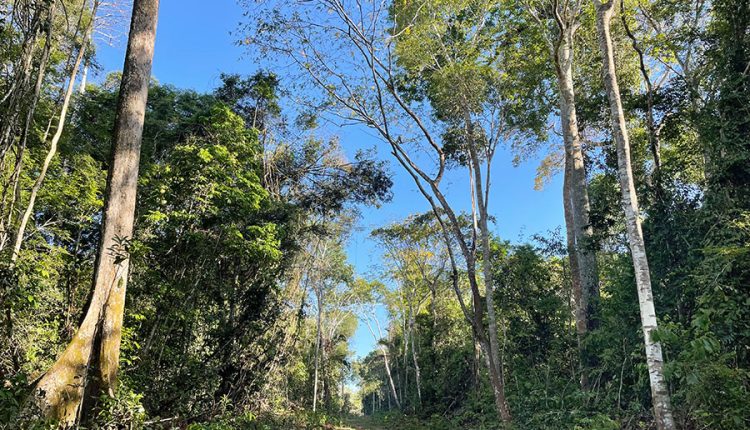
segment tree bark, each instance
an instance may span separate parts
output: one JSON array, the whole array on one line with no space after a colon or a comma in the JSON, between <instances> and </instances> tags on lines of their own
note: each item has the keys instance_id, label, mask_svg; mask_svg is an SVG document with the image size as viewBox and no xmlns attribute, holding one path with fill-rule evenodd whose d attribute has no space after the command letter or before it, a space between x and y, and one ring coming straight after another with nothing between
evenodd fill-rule
<instances>
[{"instance_id":1,"label":"tree bark","mask_svg":"<svg viewBox=\"0 0 750 430\"><path fill-rule=\"evenodd\" d=\"M401 373L403 376L403 383L401 383L401 378L399 378L399 389L400 397L403 401L407 397L409 380L408 379L409 374L408 369L408 360L409 358L408 353L411 333L407 321L411 317L406 317L403 322L402 331L404 335L403 340L403 344Z\"/></svg>"},{"instance_id":2,"label":"tree bark","mask_svg":"<svg viewBox=\"0 0 750 430\"><path fill-rule=\"evenodd\" d=\"M565 149L564 191L566 219L571 270L573 276L574 296L576 300L576 328L581 359L584 370L581 380L582 388L587 388L587 380L584 369L592 364L591 354L585 351L585 338L589 330L596 328L599 288L598 270L595 250L593 246L593 229L590 222L590 206L582 145L578 126L573 78L574 38L577 24L568 22L560 24L560 31L554 59L558 85L558 94L561 124Z\"/></svg>"},{"instance_id":3,"label":"tree bark","mask_svg":"<svg viewBox=\"0 0 750 430\"><path fill-rule=\"evenodd\" d=\"M634 182L630 156L630 145L615 67L613 43L610 32L610 25L614 10L615 0L604 3L594 0L596 8L596 26L603 67L602 71L604 83L610 104L612 132L617 151L618 165L618 174L621 188L623 209L625 214L628 240L632 256L639 301L646 356L650 379L652 399L656 423L658 430L671 430L675 428L667 385L664 379L662 351L660 343L652 339L650 334L658 328L645 245L639 214L639 207Z\"/></svg>"},{"instance_id":4,"label":"tree bark","mask_svg":"<svg viewBox=\"0 0 750 430\"><path fill-rule=\"evenodd\" d=\"M113 397L116 383L125 295L129 264L127 241L132 238L141 142L153 56L159 0L135 0L117 110L110 169L108 176L102 225L102 235L95 266L92 300L81 326L62 355L38 383L35 390L37 402L46 416L60 421L63 426L75 426L89 402L84 402L84 393L91 391L93 395L103 392ZM93 367L98 373L98 382L88 387L89 370Z\"/></svg>"},{"instance_id":5,"label":"tree bark","mask_svg":"<svg viewBox=\"0 0 750 430\"><path fill-rule=\"evenodd\" d=\"M571 163L566 153L565 158L565 167L563 190L564 216L565 220L567 241L567 248L571 277L571 282L574 305L574 317L577 339L579 356L580 384L583 389L586 389L589 385L587 374L583 369L583 339L586 333L586 324L582 312L582 292L580 271L577 253L575 249L575 227L573 216L572 200L570 196L571 182L570 173Z\"/></svg>"},{"instance_id":6,"label":"tree bark","mask_svg":"<svg viewBox=\"0 0 750 430\"><path fill-rule=\"evenodd\" d=\"M319 365L320 361L319 358L322 339L322 293L320 290L321 286L316 287L317 304L318 308L317 317L317 330L314 363L314 376L313 399L313 412L317 411L318 384L319 382Z\"/></svg>"},{"instance_id":7,"label":"tree bark","mask_svg":"<svg viewBox=\"0 0 750 430\"><path fill-rule=\"evenodd\" d=\"M86 88L89 69L89 62L87 61L84 65L83 71L81 79L79 86L79 94L85 94L86 92Z\"/></svg>"}]
</instances>

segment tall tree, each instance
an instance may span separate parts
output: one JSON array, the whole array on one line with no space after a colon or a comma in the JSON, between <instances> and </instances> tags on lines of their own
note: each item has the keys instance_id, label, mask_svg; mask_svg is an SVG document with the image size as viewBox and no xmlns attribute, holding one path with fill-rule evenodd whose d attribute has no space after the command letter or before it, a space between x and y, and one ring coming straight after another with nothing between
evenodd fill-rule
<instances>
[{"instance_id":1,"label":"tall tree","mask_svg":"<svg viewBox=\"0 0 750 430\"><path fill-rule=\"evenodd\" d=\"M568 235L568 250L573 281L574 295L576 303L576 327L583 365L590 364L590 355L584 351L585 340L587 332L596 327L596 311L599 300L599 283L598 270L593 238L593 230L590 220L590 206L582 140L580 136L574 84L575 44L576 33L579 28L583 2L579 1L567 2L544 2L538 9L534 4L529 4L529 11L544 32L553 63L557 86L559 114L565 150L564 163L564 189L563 193L565 218ZM585 370L581 377L581 383L584 388L588 386L587 376ZM544 19L545 11L550 11L551 19ZM554 21L552 30L548 24L550 20Z\"/></svg>"},{"instance_id":2,"label":"tall tree","mask_svg":"<svg viewBox=\"0 0 750 430\"><path fill-rule=\"evenodd\" d=\"M129 242L132 237L141 143L152 64L158 15L159 0L134 0L133 11L116 116L110 168L107 181L106 201L103 215L102 232L94 274L93 297L81 326L62 355L36 385L37 399L44 413L68 426L72 426L79 421L88 404L87 393L95 395L101 392L114 396L122 328L122 323L129 265ZM91 367L98 373L97 378L90 378Z\"/></svg>"},{"instance_id":3,"label":"tall tree","mask_svg":"<svg viewBox=\"0 0 750 430\"><path fill-rule=\"evenodd\" d=\"M618 175L621 192L621 201L625 215L627 235L634 267L644 341L650 381L653 406L658 430L670 430L675 428L669 392L664 376L664 367L661 343L652 337L657 327L657 320L644 238L641 223L639 205L634 180L628 131L616 73L613 40L609 31L617 0L610 0L606 3L594 0L596 11L596 23L599 46L602 62L602 74L610 108L611 131L616 147L618 166Z\"/></svg>"}]
</instances>

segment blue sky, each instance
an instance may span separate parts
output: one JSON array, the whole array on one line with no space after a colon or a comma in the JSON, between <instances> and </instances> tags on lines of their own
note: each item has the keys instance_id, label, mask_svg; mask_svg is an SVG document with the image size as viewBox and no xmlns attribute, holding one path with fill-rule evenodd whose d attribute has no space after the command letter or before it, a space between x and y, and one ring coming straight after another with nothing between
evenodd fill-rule
<instances>
[{"instance_id":1,"label":"blue sky","mask_svg":"<svg viewBox=\"0 0 750 430\"><path fill-rule=\"evenodd\" d=\"M159 82L197 91L210 91L219 84L219 73L252 74L259 68L245 54L245 48L236 45L236 29L244 18L242 8L233 0L161 0L153 74ZM504 239L519 243L534 234L556 229L563 224L562 199L561 195L562 181L559 175L541 191L534 191L534 179L539 158L533 158L516 167L512 165L512 156L507 149L498 152L493 164L492 193L489 210L496 219L493 231ZM401 171L394 161L390 166L394 183L394 200L380 208L363 208L361 222L348 247L349 260L360 275L372 274L380 258L380 250L367 238L372 229L404 218L410 214L428 210L428 206L407 174ZM379 157L391 162L391 158L384 144L362 126L352 126L347 128L325 130L324 134L338 134L345 150L351 154L359 148L375 148ZM100 79L109 72L121 70L124 57L125 41L110 46L98 40L97 57L102 69L96 79ZM457 209L468 209L470 201L467 174L462 171L449 174L445 180L446 192ZM351 343L356 356L364 356L372 349L375 343L365 326L361 324ZM283 71L277 70L283 87L285 83Z\"/></svg>"}]
</instances>

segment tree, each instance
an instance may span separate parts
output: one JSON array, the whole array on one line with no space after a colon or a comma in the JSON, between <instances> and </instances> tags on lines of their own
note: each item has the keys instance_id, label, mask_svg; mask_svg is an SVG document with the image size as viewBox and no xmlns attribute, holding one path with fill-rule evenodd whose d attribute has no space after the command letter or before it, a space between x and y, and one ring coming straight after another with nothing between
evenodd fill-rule
<instances>
[{"instance_id":1,"label":"tree","mask_svg":"<svg viewBox=\"0 0 750 430\"><path fill-rule=\"evenodd\" d=\"M312 402L313 412L317 410L321 372L321 364L327 361L325 344L330 345L338 328L347 314L343 309L348 297L341 289L342 284L350 282L352 269L345 261L345 255L336 239L329 239L328 241L315 243L310 256L312 263L305 282L314 293L316 310L316 329L313 372L313 391ZM325 381L326 392L330 393L329 381Z\"/></svg>"},{"instance_id":2,"label":"tree","mask_svg":"<svg viewBox=\"0 0 750 430\"><path fill-rule=\"evenodd\" d=\"M59 142L62 136L66 122L67 116L75 86L76 78L86 52L90 43L95 24L95 20L96 14L99 8L99 0L94 0L88 22L83 31L85 35L77 54L71 65L70 74L60 110L58 121L54 134L51 140L49 149L42 165L41 170L31 190L27 206L20 220L19 226L15 236L11 257L12 263L17 260L24 238L26 228L33 212L35 204L39 191L43 184L52 159L56 155ZM83 3L85 8L86 2Z\"/></svg>"},{"instance_id":3,"label":"tree","mask_svg":"<svg viewBox=\"0 0 750 430\"><path fill-rule=\"evenodd\" d=\"M576 34L581 24L580 19L582 12L583 2L555 2L545 2L538 6L529 3L528 8L530 14L539 25L544 33L554 67L557 86L559 114L565 151L563 172L564 178L563 192L565 220L568 238L569 258L573 280L574 296L576 303L576 329L581 350L582 364L586 366L591 364L591 354L584 351L584 342L588 331L596 328L596 311L599 300L599 281L595 246L593 238L593 229L590 219L590 206L582 140L579 129L574 82L575 46ZM586 371L581 374L581 383L583 387L589 386ZM552 30L548 22L551 18L554 22Z\"/></svg>"},{"instance_id":4,"label":"tree","mask_svg":"<svg viewBox=\"0 0 750 430\"><path fill-rule=\"evenodd\" d=\"M374 230L371 234L384 248L385 252L387 275L396 282L397 288L393 298L388 301L388 308L392 319L402 318L404 351L405 362L410 348L418 401L422 403L422 378L417 349L419 330L416 321L424 306L429 301L429 311L432 322L432 330L430 334L430 346L435 347L435 327L437 323L437 308L438 295L446 276L447 256L440 235L439 227L435 225L434 216L430 213L413 216L403 222Z\"/></svg>"},{"instance_id":5,"label":"tree","mask_svg":"<svg viewBox=\"0 0 750 430\"><path fill-rule=\"evenodd\" d=\"M132 236L141 141L152 65L159 0L135 0L117 111L112 149L112 158L107 183L107 193L102 225L102 237L98 252L93 287L94 293L83 323L63 354L37 384L35 390L41 408L45 414L70 427L79 421L88 401L85 397L87 392L114 394L119 358L125 295L128 276L129 256L128 242ZM98 374L95 381L90 380L89 369L92 365Z\"/></svg>"},{"instance_id":6,"label":"tree","mask_svg":"<svg viewBox=\"0 0 750 430\"><path fill-rule=\"evenodd\" d=\"M371 335L376 342L382 358L385 372L386 382L390 395L388 397L389 407L390 409L390 399L392 398L398 409L402 409L402 400L399 396L397 391L392 372L390 353L385 336L383 332L382 325L376 313L375 306L379 299L387 293L384 285L379 282L368 282L362 279L359 279L354 282L353 288L356 299L356 303L359 309L359 319L365 322Z\"/></svg>"},{"instance_id":7,"label":"tree","mask_svg":"<svg viewBox=\"0 0 750 430\"><path fill-rule=\"evenodd\" d=\"M492 374L488 297L495 312L505 393L515 428L527 430L657 427L644 339L661 344L675 428L745 429L750 421L750 306L750 125L750 3L746 0L647 0L614 4L610 33L621 112L626 124L632 188L658 321L658 329L644 334L638 283L623 202L617 143L600 60L594 4L545 0L390 0L242 1L258 24L249 35L269 69L250 76L223 75L215 91L201 92L150 82L141 139L135 221L131 233L102 250L103 212L113 133L122 74L116 72L71 96L65 126L37 193L18 257L10 264L14 235L46 159L75 60L79 55L94 0L0 0L0 153L0 214L0 302L0 427L39 428L54 425L26 399L70 342L88 311L99 309L99 323L113 315L107 300L121 290L110 289L102 307L91 281L107 256L128 267L115 396L102 392L103 324L96 324L90 350L67 394L81 395L74 428L303 428L310 427L503 428ZM592 329L581 337L581 298L572 157L565 158L564 102L554 59L570 59L574 106L601 294ZM513 164L540 158L539 179L562 171L565 225L540 232L535 216L527 218L528 242L503 227L506 212L534 212L528 201L508 199L522 188L522 169L503 171L507 155ZM357 217L388 199L391 180L398 181L399 203L367 215L359 229ZM95 36L112 17L109 0L100 0ZM95 75L101 61L89 43L82 61ZM360 152L368 127L385 143ZM351 350L372 334L372 352ZM392 179L384 165L390 157L401 171ZM366 416L351 419L344 414L360 405ZM355 277L354 270L377 274L370 281ZM339 138L337 125L357 125ZM489 247L481 238L489 226Z\"/></svg>"},{"instance_id":8,"label":"tree","mask_svg":"<svg viewBox=\"0 0 750 430\"><path fill-rule=\"evenodd\" d=\"M614 61L614 49L610 32L610 25L615 9L615 0L604 3L595 0L597 33L602 61L602 73L610 108L611 131L616 146L618 165L618 174L621 192L622 204L626 220L627 233L635 274L641 318L656 424L660 430L675 428L668 388L664 376L664 367L661 343L653 336L658 327L648 262L640 217L640 213L631 164L631 152L624 109L623 110Z\"/></svg>"},{"instance_id":9,"label":"tree","mask_svg":"<svg viewBox=\"0 0 750 430\"><path fill-rule=\"evenodd\" d=\"M540 96L538 92L528 92L529 82L513 68L513 30L507 32L508 41L497 42L498 34L488 30L496 17L497 5L491 1L480 1L470 5L434 4L435 9L423 15L417 5L397 3L389 12L383 4L375 2L364 8L351 7L343 2L336 0L315 3L332 12L324 23L309 15L315 8L270 7L267 19L262 19L245 42L257 44L262 52L271 51L289 57L322 93L317 105L328 107L331 117L357 121L374 129L389 146L397 162L411 177L439 220L446 243L457 243L460 249L451 258L455 281L454 289L486 360L498 414L506 423L512 420L504 392L504 369L500 360L498 321L493 307L489 252L489 170L497 144L541 133L540 108L536 97L522 98L515 95L522 93ZM450 162L466 167L471 178L472 210L477 220L474 234L465 231L441 184ZM471 290L471 308L464 305L457 278L457 264L465 264ZM424 42L431 40L438 50L432 53ZM454 18L450 20L434 20L442 14ZM475 252L482 251L483 265ZM422 149L432 155L422 158ZM506 64L511 70L497 70ZM418 90L428 88L424 95Z\"/></svg>"},{"instance_id":10,"label":"tree","mask_svg":"<svg viewBox=\"0 0 750 430\"><path fill-rule=\"evenodd\" d=\"M36 108L39 102L46 74L53 42L53 29L55 21L57 2L46 2L39 5L47 14L45 26L46 37L37 70L37 75L30 103L27 107L26 117L16 150L16 156L15 165L8 181L3 181L2 188L2 198L0 202L0 250L4 249L7 241L11 238L10 230L13 224L14 216L14 206L19 195L20 178L24 154L33 125ZM14 111L19 108L19 96L13 92L23 93L27 79L29 60L24 59L25 67L15 67L15 70L21 71L20 76L15 76L4 99L8 99L7 111L3 115L4 119L0 124L0 133L6 139L10 138L14 130L17 112ZM11 142L1 142L0 146L2 153L0 157L0 170L4 174L6 158L12 144ZM36 44L35 35L29 40L24 40L24 47L23 54L30 57ZM32 26L37 25L42 21L37 17L31 20Z\"/></svg>"}]
</instances>

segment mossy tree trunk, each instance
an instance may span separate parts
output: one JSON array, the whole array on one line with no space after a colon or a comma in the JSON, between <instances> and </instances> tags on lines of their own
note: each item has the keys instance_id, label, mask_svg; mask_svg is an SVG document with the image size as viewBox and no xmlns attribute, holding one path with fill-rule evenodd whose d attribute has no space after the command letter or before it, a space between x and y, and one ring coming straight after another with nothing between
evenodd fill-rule
<instances>
[{"instance_id":1,"label":"mossy tree trunk","mask_svg":"<svg viewBox=\"0 0 750 430\"><path fill-rule=\"evenodd\" d=\"M89 404L86 393L114 395L119 358L120 341L129 264L128 245L132 237L142 133L153 57L159 0L135 0L117 110L109 175L108 176L102 227L102 237L95 266L93 297L83 322L66 349L49 371L41 378L36 387L36 399L45 415L59 421L65 426L75 426Z\"/></svg>"}]
</instances>

